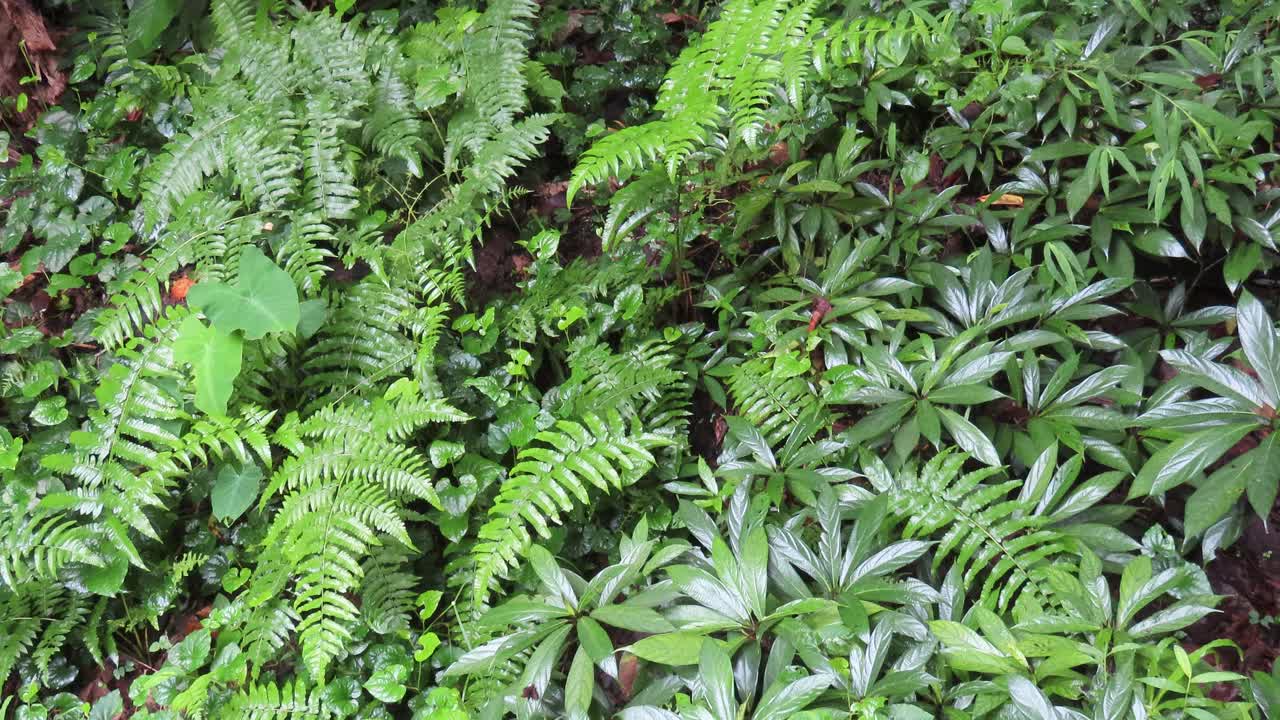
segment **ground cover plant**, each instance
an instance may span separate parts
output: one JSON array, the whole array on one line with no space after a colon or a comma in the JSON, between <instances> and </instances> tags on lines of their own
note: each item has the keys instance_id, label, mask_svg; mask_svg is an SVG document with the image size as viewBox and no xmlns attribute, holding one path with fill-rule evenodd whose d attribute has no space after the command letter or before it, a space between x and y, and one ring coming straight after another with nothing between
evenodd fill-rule
<instances>
[{"instance_id":1,"label":"ground cover plant","mask_svg":"<svg viewBox=\"0 0 1280 720\"><path fill-rule=\"evenodd\" d=\"M0 1L0 255L0 718L402 718L1083 720L1280 718L1280 576L1275 509L1280 480L1280 306L1278 301L1280 18L1271 2L725 0L664 2L150 0L35 4Z\"/></svg>"}]
</instances>

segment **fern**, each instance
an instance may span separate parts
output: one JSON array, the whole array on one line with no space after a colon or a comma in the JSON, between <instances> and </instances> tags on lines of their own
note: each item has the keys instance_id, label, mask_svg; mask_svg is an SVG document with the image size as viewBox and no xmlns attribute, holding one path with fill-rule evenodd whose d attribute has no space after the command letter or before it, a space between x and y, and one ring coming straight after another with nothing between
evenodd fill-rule
<instances>
[{"instance_id":1,"label":"fern","mask_svg":"<svg viewBox=\"0 0 1280 720\"><path fill-rule=\"evenodd\" d=\"M243 690L230 700L225 709L226 716L249 720L313 720L341 716L338 711L329 707L321 691L308 689L305 683L299 681L286 683L282 688L274 683L253 685Z\"/></svg>"},{"instance_id":2,"label":"fern","mask_svg":"<svg viewBox=\"0 0 1280 720\"><path fill-rule=\"evenodd\" d=\"M330 221L350 218L358 203L357 191L354 185L353 163L346 145L341 138L342 130L358 126L354 122L339 114L331 97L322 94L308 98L305 107L305 126L300 139L303 152L305 183L302 200L305 207L325 221Z\"/></svg>"},{"instance_id":3,"label":"fern","mask_svg":"<svg viewBox=\"0 0 1280 720\"><path fill-rule=\"evenodd\" d=\"M375 632L384 635L408 631L413 615L419 580L413 573L404 571L404 566L409 562L409 555L399 547L388 546L381 549L366 561L363 568L364 582L361 588L360 614L365 625Z\"/></svg>"},{"instance_id":4,"label":"fern","mask_svg":"<svg viewBox=\"0 0 1280 720\"><path fill-rule=\"evenodd\" d=\"M290 491L273 519L264 542L269 562L256 574L250 593L261 593L281 582L277 566L283 564L293 578L295 597L292 607L300 619L297 626L304 660L314 677L320 678L350 640L361 613L347 596L362 586L363 564L374 548L387 539L412 547L402 515L404 502L423 500L439 505L423 456L392 440L431 420L464 419L462 415L440 404L401 398L391 405L374 408L351 405L329 407L302 422L292 418L276 433L276 440L294 453L279 466L262 497L264 504L279 491Z\"/></svg>"},{"instance_id":5,"label":"fern","mask_svg":"<svg viewBox=\"0 0 1280 720\"><path fill-rule=\"evenodd\" d=\"M351 389L373 378L390 377L407 367L413 358L413 347L402 326L414 306L413 297L371 277L346 291L342 303L307 350L303 366L305 376L303 387L327 388L331 394Z\"/></svg>"},{"instance_id":6,"label":"fern","mask_svg":"<svg viewBox=\"0 0 1280 720\"><path fill-rule=\"evenodd\" d=\"M614 177L623 181L638 169L660 161L673 181L691 155L703 149L725 122L748 148L758 148L764 124L764 115L776 90L794 98L803 90L795 75L784 77L784 68L793 71L807 64L805 51L814 3L810 1L791 6L790 0L735 0L725 5L720 16L699 40L684 50L666 75L655 107L662 117L643 125L620 130L596 142L576 164L568 189L569 202L582 187Z\"/></svg>"},{"instance_id":7,"label":"fern","mask_svg":"<svg viewBox=\"0 0 1280 720\"><path fill-rule=\"evenodd\" d=\"M481 528L472 555L474 562L472 593L476 603L483 603L488 597L494 580L506 577L531 543L530 525L540 537L550 537L550 524L559 523L561 513L589 503L591 487L607 492L628 486L648 472L655 462L650 449L669 443L669 439L647 432L629 432L621 417L612 412L603 417L585 413L581 421L559 420L554 429L541 432L535 437L540 445L523 448L488 513L488 520Z\"/></svg>"},{"instance_id":8,"label":"fern","mask_svg":"<svg viewBox=\"0 0 1280 720\"><path fill-rule=\"evenodd\" d=\"M598 343L573 352L569 360L571 375L557 390L559 405L556 415L563 417L575 417L599 408L613 408L627 418L641 418L641 409L646 403L658 401L666 390L678 384L685 375L674 367L677 359L670 344L659 340L646 340L621 353L614 353L606 346Z\"/></svg>"},{"instance_id":9,"label":"fern","mask_svg":"<svg viewBox=\"0 0 1280 720\"><path fill-rule=\"evenodd\" d=\"M977 590L979 602L1006 610L1024 594L1041 608L1054 606L1053 592L1045 579L1044 568L1051 562L1073 562L1071 558L1079 553L1075 541L1048 526L1048 520L1030 511L1035 505L1010 494L1024 486L1018 478L994 483L985 483L1002 469L989 467L962 474L967 455L945 451L929 461L917 472L907 469L895 480L878 458L864 454L864 470L877 490L890 493L891 513L906 521L901 534L907 538L924 538L942 534L934 553L933 568L936 573L947 562L966 587Z\"/></svg>"},{"instance_id":10,"label":"fern","mask_svg":"<svg viewBox=\"0 0 1280 720\"><path fill-rule=\"evenodd\" d=\"M423 132L422 124L415 113L410 110L413 106L410 88L398 74L385 68L379 76L375 89L374 108L370 120L362 129L365 143L374 148L383 158L395 158L403 161L411 175L419 178L423 173L420 145Z\"/></svg>"},{"instance_id":11,"label":"fern","mask_svg":"<svg viewBox=\"0 0 1280 720\"><path fill-rule=\"evenodd\" d=\"M15 593L20 587L42 580L53 580L64 565L74 563L101 566L103 562L93 548L92 536L87 529L71 518L30 507L10 490L6 490L0 497L6 508L0 515L0 586Z\"/></svg>"},{"instance_id":12,"label":"fern","mask_svg":"<svg viewBox=\"0 0 1280 720\"><path fill-rule=\"evenodd\" d=\"M783 442L793 427L800 423L801 418L820 409L819 397L804 376L782 377L775 373L771 360L765 356L748 360L732 368L728 379L729 389L735 405L737 414L750 420L775 447Z\"/></svg>"}]
</instances>

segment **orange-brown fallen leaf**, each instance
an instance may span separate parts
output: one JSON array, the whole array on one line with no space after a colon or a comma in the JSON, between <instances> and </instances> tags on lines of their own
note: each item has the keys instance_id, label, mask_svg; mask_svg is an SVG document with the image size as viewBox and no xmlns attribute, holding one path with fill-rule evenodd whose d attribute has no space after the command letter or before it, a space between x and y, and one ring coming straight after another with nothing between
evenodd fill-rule
<instances>
[{"instance_id":1,"label":"orange-brown fallen leaf","mask_svg":"<svg viewBox=\"0 0 1280 720\"><path fill-rule=\"evenodd\" d=\"M666 13L659 13L658 18L665 24L673 24L680 23L697 24L698 18L692 15L672 12Z\"/></svg>"},{"instance_id":2,"label":"orange-brown fallen leaf","mask_svg":"<svg viewBox=\"0 0 1280 720\"><path fill-rule=\"evenodd\" d=\"M195 283L189 277L183 276L174 281L170 288L170 297L173 302L180 302L184 300L189 290Z\"/></svg>"},{"instance_id":3,"label":"orange-brown fallen leaf","mask_svg":"<svg viewBox=\"0 0 1280 720\"><path fill-rule=\"evenodd\" d=\"M994 206L1019 207L1024 207L1024 197L1013 194L1002 194L990 204ZM980 202L985 202L992 196L988 195L983 195L978 198Z\"/></svg>"}]
</instances>

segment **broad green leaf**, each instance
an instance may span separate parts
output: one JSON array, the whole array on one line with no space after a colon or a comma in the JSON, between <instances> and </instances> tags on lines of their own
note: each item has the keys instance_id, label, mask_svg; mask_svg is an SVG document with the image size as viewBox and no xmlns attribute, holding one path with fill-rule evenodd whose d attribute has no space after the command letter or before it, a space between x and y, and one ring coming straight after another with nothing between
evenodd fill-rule
<instances>
[{"instance_id":1,"label":"broad green leaf","mask_svg":"<svg viewBox=\"0 0 1280 720\"><path fill-rule=\"evenodd\" d=\"M593 662L598 663L613 655L614 647L607 633L598 622L590 617L580 617L577 622L577 634L580 645L585 649Z\"/></svg>"},{"instance_id":2,"label":"broad green leaf","mask_svg":"<svg viewBox=\"0 0 1280 720\"><path fill-rule=\"evenodd\" d=\"M938 407L937 411L945 427L959 446L979 460L989 465L1000 465L1000 458L992 442L981 430L959 414L946 408Z\"/></svg>"},{"instance_id":3,"label":"broad green leaf","mask_svg":"<svg viewBox=\"0 0 1280 720\"><path fill-rule=\"evenodd\" d=\"M530 563L541 583L545 593L561 603L567 608L574 608L577 604L577 596L569 580L549 551L538 544L530 547L527 555Z\"/></svg>"},{"instance_id":4,"label":"broad green leaf","mask_svg":"<svg viewBox=\"0 0 1280 720\"><path fill-rule=\"evenodd\" d=\"M1280 349L1277 344L1277 332L1274 324L1261 303L1252 294L1245 292L1241 296L1237 313L1237 325L1243 349L1251 367L1257 374L1265 390L1268 403L1274 409L1280 409Z\"/></svg>"},{"instance_id":5,"label":"broad green leaf","mask_svg":"<svg viewBox=\"0 0 1280 720\"><path fill-rule=\"evenodd\" d=\"M174 347L174 361L181 363L188 363L192 366L196 407L209 415L226 416L228 402L233 391L235 380L241 371L242 361L242 342L238 336L214 327L206 326L198 317L190 316L183 321Z\"/></svg>"},{"instance_id":6,"label":"broad green leaf","mask_svg":"<svg viewBox=\"0 0 1280 720\"><path fill-rule=\"evenodd\" d=\"M1018 664L973 630L962 624L953 621L937 620L928 623L931 631L942 643L944 647L943 652L955 669L1001 675L1018 673L1020 669Z\"/></svg>"},{"instance_id":7,"label":"broad green leaf","mask_svg":"<svg viewBox=\"0 0 1280 720\"><path fill-rule=\"evenodd\" d=\"M1157 495L1190 481L1225 453L1256 426L1249 424L1234 424L1198 432L1169 443L1150 457L1140 470L1132 485L1128 498Z\"/></svg>"},{"instance_id":8,"label":"broad green leaf","mask_svg":"<svg viewBox=\"0 0 1280 720\"><path fill-rule=\"evenodd\" d=\"M1058 109L1058 117L1062 125L1068 136L1074 135L1078 116L1078 106L1073 96L1069 93L1063 96Z\"/></svg>"},{"instance_id":9,"label":"broad green leaf","mask_svg":"<svg viewBox=\"0 0 1280 720\"><path fill-rule=\"evenodd\" d=\"M638 657L658 664L676 666L698 664L705 635L689 632L672 632L643 638L630 646L629 650Z\"/></svg>"},{"instance_id":10,"label":"broad green leaf","mask_svg":"<svg viewBox=\"0 0 1280 720\"><path fill-rule=\"evenodd\" d=\"M935 389L929 393L929 399L935 403L965 405L974 405L993 401L1004 396L1004 394L986 385L976 384L958 384Z\"/></svg>"},{"instance_id":11,"label":"broad green leaf","mask_svg":"<svg viewBox=\"0 0 1280 720\"><path fill-rule=\"evenodd\" d=\"M1230 511L1244 494L1247 483L1245 477L1240 471L1240 458L1214 473L1196 489L1186 502L1184 520L1185 528L1184 533L1187 538L1196 538Z\"/></svg>"},{"instance_id":12,"label":"broad green leaf","mask_svg":"<svg viewBox=\"0 0 1280 720\"><path fill-rule=\"evenodd\" d=\"M900 422L915 405L914 400L903 400L886 405L876 409L860 420L851 428L846 431L845 440L851 446L859 446L877 438L897 426Z\"/></svg>"},{"instance_id":13,"label":"broad green leaf","mask_svg":"<svg viewBox=\"0 0 1280 720\"><path fill-rule=\"evenodd\" d=\"M240 465L228 463L223 465L216 478L210 494L212 509L215 517L228 523L237 519L251 506L258 496L263 475L262 470L255 464Z\"/></svg>"},{"instance_id":14,"label":"broad green leaf","mask_svg":"<svg viewBox=\"0 0 1280 720\"><path fill-rule=\"evenodd\" d=\"M1264 399L1265 392L1258 382L1245 373L1233 367L1208 361L1185 350L1170 350L1161 352L1161 357L1194 382L1222 396L1234 398L1247 406L1258 407Z\"/></svg>"},{"instance_id":15,"label":"broad green leaf","mask_svg":"<svg viewBox=\"0 0 1280 720\"><path fill-rule=\"evenodd\" d=\"M738 705L734 696L735 683L730 657L715 639L705 638L700 652L699 667L699 674L705 698L716 718L733 718L737 716Z\"/></svg>"},{"instance_id":16,"label":"broad green leaf","mask_svg":"<svg viewBox=\"0 0 1280 720\"><path fill-rule=\"evenodd\" d=\"M394 663L377 668L369 677L362 686L376 699L386 703L395 703L400 701L408 690L404 683L408 677L408 666L398 663Z\"/></svg>"},{"instance_id":17,"label":"broad green leaf","mask_svg":"<svg viewBox=\"0 0 1280 720\"><path fill-rule=\"evenodd\" d=\"M1273 432L1260 442L1259 446L1239 458L1240 463L1239 472L1244 481L1249 501L1256 514L1266 523L1274 503L1280 483L1280 443L1277 439L1280 434Z\"/></svg>"},{"instance_id":18,"label":"broad green leaf","mask_svg":"<svg viewBox=\"0 0 1280 720\"><path fill-rule=\"evenodd\" d=\"M545 694L553 672L560 662L561 653L568 635L572 629L570 625L565 624L547 636L531 654L522 674L520 681L521 687L532 687L541 696Z\"/></svg>"},{"instance_id":19,"label":"broad green leaf","mask_svg":"<svg viewBox=\"0 0 1280 720\"><path fill-rule=\"evenodd\" d=\"M94 594L106 596L113 596L122 589L130 564L129 558L125 554L121 553L111 557L101 566L88 566L81 571L85 587Z\"/></svg>"},{"instance_id":20,"label":"broad green leaf","mask_svg":"<svg viewBox=\"0 0 1280 720\"><path fill-rule=\"evenodd\" d=\"M1008 36L1002 42L1000 48L1001 52L1008 55L1025 56L1030 54L1030 50L1025 41L1020 36Z\"/></svg>"},{"instance_id":21,"label":"broad green leaf","mask_svg":"<svg viewBox=\"0 0 1280 720\"><path fill-rule=\"evenodd\" d=\"M140 57L149 53L156 49L159 37L177 15L182 6L181 0L138 0L130 7L125 37L131 57Z\"/></svg>"},{"instance_id":22,"label":"broad green leaf","mask_svg":"<svg viewBox=\"0 0 1280 720\"><path fill-rule=\"evenodd\" d=\"M1027 159L1031 161L1045 161L1058 160L1070 157L1089 155L1095 146L1089 143L1074 141L1065 142L1051 143L1035 148Z\"/></svg>"},{"instance_id":23,"label":"broad green leaf","mask_svg":"<svg viewBox=\"0 0 1280 720\"><path fill-rule=\"evenodd\" d=\"M755 426L747 419L735 416L726 416L725 419L734 436L748 448L759 462L771 469L778 465L769 443Z\"/></svg>"},{"instance_id":24,"label":"broad green leaf","mask_svg":"<svg viewBox=\"0 0 1280 720\"><path fill-rule=\"evenodd\" d=\"M301 316L297 291L292 279L287 272L274 264L254 245L243 248L236 287L217 282L200 283L191 288L187 296L188 303L202 311L214 326L226 333L241 330L245 339L256 340L272 332L294 333L298 326Z\"/></svg>"},{"instance_id":25,"label":"broad green leaf","mask_svg":"<svg viewBox=\"0 0 1280 720\"><path fill-rule=\"evenodd\" d=\"M208 659L212 645L211 630L202 628L190 634L180 642L168 651L168 661L187 674L193 674L204 666Z\"/></svg>"},{"instance_id":26,"label":"broad green leaf","mask_svg":"<svg viewBox=\"0 0 1280 720\"><path fill-rule=\"evenodd\" d=\"M1215 612L1214 608L1194 602L1179 602L1168 608L1155 613L1130 627L1128 632L1131 637L1137 639L1171 633L1184 628L1193 624L1209 614Z\"/></svg>"},{"instance_id":27,"label":"broad green leaf","mask_svg":"<svg viewBox=\"0 0 1280 720\"><path fill-rule=\"evenodd\" d=\"M1142 251L1155 256L1171 258L1188 258L1187 252L1176 238L1169 231L1159 228L1155 228L1146 231L1134 237L1133 244Z\"/></svg>"},{"instance_id":28,"label":"broad green leaf","mask_svg":"<svg viewBox=\"0 0 1280 720\"><path fill-rule=\"evenodd\" d=\"M778 689L772 687L766 691L753 715L754 720L794 720L802 710L817 698L832 683L832 676L823 674L801 678Z\"/></svg>"},{"instance_id":29,"label":"broad green leaf","mask_svg":"<svg viewBox=\"0 0 1280 720\"><path fill-rule=\"evenodd\" d=\"M592 661L584 647L580 646L575 653L565 683L565 709L569 720L586 720L594 691L594 669Z\"/></svg>"},{"instance_id":30,"label":"broad green leaf","mask_svg":"<svg viewBox=\"0 0 1280 720\"><path fill-rule=\"evenodd\" d=\"M1029 680L1021 676L1012 676L1008 682L1009 686L1010 698L1015 706L1027 720L1054 720L1060 716L1045 693Z\"/></svg>"},{"instance_id":31,"label":"broad green leaf","mask_svg":"<svg viewBox=\"0 0 1280 720\"><path fill-rule=\"evenodd\" d=\"M1259 671L1252 672L1249 687L1250 693L1265 717L1269 719L1276 718L1280 710L1280 676L1269 674Z\"/></svg>"},{"instance_id":32,"label":"broad green leaf","mask_svg":"<svg viewBox=\"0 0 1280 720\"><path fill-rule=\"evenodd\" d=\"M1258 269L1262 261L1262 250L1260 246L1254 243L1241 243L1232 248L1223 267L1223 275L1229 289L1234 292Z\"/></svg>"},{"instance_id":33,"label":"broad green leaf","mask_svg":"<svg viewBox=\"0 0 1280 720\"><path fill-rule=\"evenodd\" d=\"M769 547L765 528L756 526L742 541L742 552L739 570L742 579L739 584L754 614L758 617L764 617L768 579Z\"/></svg>"},{"instance_id":34,"label":"broad green leaf","mask_svg":"<svg viewBox=\"0 0 1280 720\"><path fill-rule=\"evenodd\" d=\"M305 339L311 338L323 324L327 316L327 306L323 300L311 299L300 303L299 308L300 315L297 330L298 336Z\"/></svg>"},{"instance_id":35,"label":"broad green leaf","mask_svg":"<svg viewBox=\"0 0 1280 720\"><path fill-rule=\"evenodd\" d=\"M124 703L119 690L114 690L97 700L93 705L87 720L112 720L124 714Z\"/></svg>"}]
</instances>

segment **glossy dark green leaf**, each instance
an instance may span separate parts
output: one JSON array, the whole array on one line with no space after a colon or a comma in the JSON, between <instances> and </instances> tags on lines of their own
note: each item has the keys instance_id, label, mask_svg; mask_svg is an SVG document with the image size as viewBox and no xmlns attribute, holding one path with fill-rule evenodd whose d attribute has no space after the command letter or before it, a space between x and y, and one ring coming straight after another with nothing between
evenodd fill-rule
<instances>
[{"instance_id":1,"label":"glossy dark green leaf","mask_svg":"<svg viewBox=\"0 0 1280 720\"><path fill-rule=\"evenodd\" d=\"M649 636L632 644L629 649L636 656L654 663L673 666L692 665L698 663L705 636L700 634L688 632L674 632Z\"/></svg>"},{"instance_id":2,"label":"glossy dark green leaf","mask_svg":"<svg viewBox=\"0 0 1280 720\"><path fill-rule=\"evenodd\" d=\"M704 640L700 651L699 668L699 678L702 685L704 697L715 717L733 718L737 716L738 705L734 695L735 684L730 658L717 641L709 638Z\"/></svg>"},{"instance_id":3,"label":"glossy dark green leaf","mask_svg":"<svg viewBox=\"0 0 1280 720\"><path fill-rule=\"evenodd\" d=\"M1252 429L1254 425L1234 424L1194 433L1169 443L1151 456L1140 470L1130 489L1129 498L1160 494L1190 481L1225 453Z\"/></svg>"},{"instance_id":4,"label":"glossy dark green leaf","mask_svg":"<svg viewBox=\"0 0 1280 720\"><path fill-rule=\"evenodd\" d=\"M573 720L586 720L591 703L594 690L594 669L592 661L584 647L580 646L574 655L565 683L565 708L567 717Z\"/></svg>"},{"instance_id":5,"label":"glossy dark green leaf","mask_svg":"<svg viewBox=\"0 0 1280 720\"><path fill-rule=\"evenodd\" d=\"M222 466L217 475L210 493L213 515L223 522L231 522L239 518L257 500L264 472L255 464L240 465L228 463Z\"/></svg>"}]
</instances>

